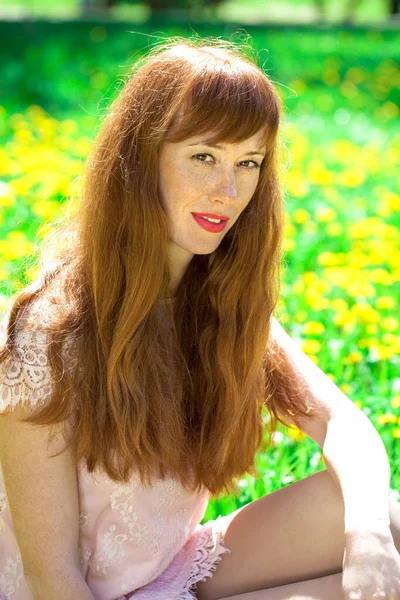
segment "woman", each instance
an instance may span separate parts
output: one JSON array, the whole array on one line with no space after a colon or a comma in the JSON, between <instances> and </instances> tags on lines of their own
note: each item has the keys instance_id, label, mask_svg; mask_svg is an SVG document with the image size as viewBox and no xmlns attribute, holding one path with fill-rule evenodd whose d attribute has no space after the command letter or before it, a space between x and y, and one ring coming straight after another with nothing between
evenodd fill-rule
<instances>
[{"instance_id":1,"label":"woman","mask_svg":"<svg viewBox=\"0 0 400 600\"><path fill-rule=\"evenodd\" d=\"M284 224L283 200L277 176L281 103L273 85L246 50L221 40L176 38L153 49L136 67L110 109L88 158L82 195L76 211L55 232L51 265L44 261L42 278L16 295L3 326L0 436L3 477L0 590L4 598L15 600L72 600L231 598L246 600L305 597L326 598L369 598L378 591L390 599L400 598L400 506L389 498L389 466L383 444L367 418L291 340L273 316L279 296L279 274ZM255 453L266 448L262 438L267 422L270 442L278 422L296 424L322 447L329 470L290 485L214 521L201 525L209 497L238 490L235 481L249 471L255 475Z\"/></svg>"}]
</instances>

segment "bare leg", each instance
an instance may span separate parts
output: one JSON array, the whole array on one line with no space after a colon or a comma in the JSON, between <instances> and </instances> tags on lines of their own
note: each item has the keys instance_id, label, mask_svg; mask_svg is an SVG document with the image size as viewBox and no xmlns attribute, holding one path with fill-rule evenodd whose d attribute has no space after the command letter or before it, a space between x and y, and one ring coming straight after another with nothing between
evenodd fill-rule
<instances>
[{"instance_id":1,"label":"bare leg","mask_svg":"<svg viewBox=\"0 0 400 600\"><path fill-rule=\"evenodd\" d=\"M219 600L344 600L344 594L342 584L342 573L343 572L319 578L272 588L222 598Z\"/></svg>"},{"instance_id":2,"label":"bare leg","mask_svg":"<svg viewBox=\"0 0 400 600\"><path fill-rule=\"evenodd\" d=\"M236 595L222 598L220 600L343 600L344 594L342 587L342 572L332 575L276 587ZM391 529L396 548L400 553L400 503L391 499L390 505Z\"/></svg>"}]
</instances>

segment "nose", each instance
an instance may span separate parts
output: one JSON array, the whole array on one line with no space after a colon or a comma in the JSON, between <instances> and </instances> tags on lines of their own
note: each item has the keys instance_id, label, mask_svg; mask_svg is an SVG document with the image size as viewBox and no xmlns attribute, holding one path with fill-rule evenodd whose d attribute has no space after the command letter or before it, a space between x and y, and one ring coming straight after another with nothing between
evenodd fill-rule
<instances>
[{"instance_id":1,"label":"nose","mask_svg":"<svg viewBox=\"0 0 400 600\"><path fill-rule=\"evenodd\" d=\"M221 176L217 183L214 196L215 198L225 202L230 202L236 200L237 196L236 182L235 175L233 171L224 171Z\"/></svg>"}]
</instances>

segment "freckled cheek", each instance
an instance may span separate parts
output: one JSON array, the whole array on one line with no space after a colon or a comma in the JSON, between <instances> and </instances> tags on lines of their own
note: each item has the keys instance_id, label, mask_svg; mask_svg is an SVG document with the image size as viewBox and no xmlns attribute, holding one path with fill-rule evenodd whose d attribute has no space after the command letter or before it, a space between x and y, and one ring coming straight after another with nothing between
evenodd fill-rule
<instances>
[{"instance_id":1,"label":"freckled cheek","mask_svg":"<svg viewBox=\"0 0 400 600\"><path fill-rule=\"evenodd\" d=\"M175 219L188 214L193 210L201 208L201 201L204 197L205 191L200 185L194 187L193 182L188 183L187 180L175 178L164 191L163 196L163 204L170 218Z\"/></svg>"},{"instance_id":2,"label":"freckled cheek","mask_svg":"<svg viewBox=\"0 0 400 600\"><path fill-rule=\"evenodd\" d=\"M174 203L187 205L192 202L196 202L207 193L207 183L204 178L198 177L188 176L188 174L179 174L179 176L174 179L171 189L171 194Z\"/></svg>"}]
</instances>

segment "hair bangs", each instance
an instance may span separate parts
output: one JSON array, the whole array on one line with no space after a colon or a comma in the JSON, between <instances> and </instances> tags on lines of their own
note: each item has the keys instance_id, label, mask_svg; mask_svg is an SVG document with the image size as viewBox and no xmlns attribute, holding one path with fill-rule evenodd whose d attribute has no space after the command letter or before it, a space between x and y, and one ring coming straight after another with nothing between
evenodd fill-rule
<instances>
[{"instance_id":1,"label":"hair bangs","mask_svg":"<svg viewBox=\"0 0 400 600\"><path fill-rule=\"evenodd\" d=\"M225 142L230 143L240 143L264 129L263 143L268 149L274 144L279 125L280 113L280 105L272 86L261 72L243 62L243 68L238 66L233 70L231 65L223 65L217 71L214 64L205 77L203 72L196 75L185 97L181 103L165 139L168 142L176 143L197 135L208 133L209 143Z\"/></svg>"}]
</instances>

